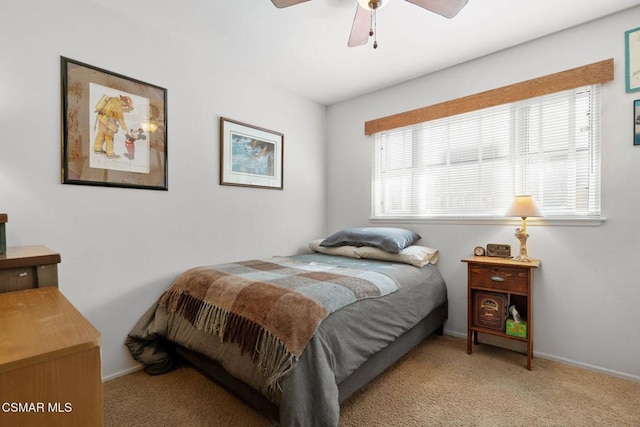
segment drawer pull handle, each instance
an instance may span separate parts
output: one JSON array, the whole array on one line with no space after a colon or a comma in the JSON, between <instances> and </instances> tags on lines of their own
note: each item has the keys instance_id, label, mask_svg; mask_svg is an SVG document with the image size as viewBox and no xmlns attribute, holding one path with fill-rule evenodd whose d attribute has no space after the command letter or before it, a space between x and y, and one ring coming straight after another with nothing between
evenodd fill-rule
<instances>
[{"instance_id":1,"label":"drawer pull handle","mask_svg":"<svg viewBox=\"0 0 640 427\"><path fill-rule=\"evenodd\" d=\"M18 274L18 277L27 277L28 275L28 273L26 272L22 272Z\"/></svg>"},{"instance_id":2,"label":"drawer pull handle","mask_svg":"<svg viewBox=\"0 0 640 427\"><path fill-rule=\"evenodd\" d=\"M492 281L499 282L504 282L505 280L505 279L499 276L492 276L491 279Z\"/></svg>"}]
</instances>

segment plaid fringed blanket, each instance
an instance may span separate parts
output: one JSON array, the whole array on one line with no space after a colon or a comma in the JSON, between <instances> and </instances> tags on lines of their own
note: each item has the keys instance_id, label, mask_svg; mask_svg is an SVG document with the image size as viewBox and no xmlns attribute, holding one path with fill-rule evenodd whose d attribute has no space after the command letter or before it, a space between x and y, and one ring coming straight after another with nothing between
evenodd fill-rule
<instances>
[{"instance_id":1,"label":"plaid fringed blanket","mask_svg":"<svg viewBox=\"0 0 640 427\"><path fill-rule=\"evenodd\" d=\"M242 350L250 353L254 362L267 378L267 385L273 391L278 385L278 380L291 370L319 325L329 314L358 300L383 296L396 291L399 285L393 278L380 273L297 260L285 257L275 257L264 260L253 260L214 266L193 268L181 274L161 297L159 303L170 313L184 317L197 329L217 336L224 342L231 342L239 345Z\"/></svg>"}]
</instances>

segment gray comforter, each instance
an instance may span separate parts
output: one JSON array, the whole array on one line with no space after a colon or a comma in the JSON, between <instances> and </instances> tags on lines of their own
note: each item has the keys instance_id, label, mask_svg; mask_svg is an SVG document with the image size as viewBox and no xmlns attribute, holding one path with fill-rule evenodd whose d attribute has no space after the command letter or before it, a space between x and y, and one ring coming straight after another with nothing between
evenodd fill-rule
<instances>
[{"instance_id":1,"label":"gray comforter","mask_svg":"<svg viewBox=\"0 0 640 427\"><path fill-rule=\"evenodd\" d=\"M280 407L280 421L283 426L337 426L339 421L339 400L338 385L370 357L387 346L446 301L447 295L445 283L438 269L433 265L417 268L409 265L370 260L348 258L314 253L294 256L303 260L377 271L392 277L401 285L399 290L384 297L359 301L334 312L322 322L291 373L281 380L281 392L269 395L264 376L255 368L247 354L242 354L237 346L223 344L215 337L197 330L183 318L170 315L156 304L148 309L127 337L126 344L134 358L145 365L147 372L157 374L172 369L172 359L164 344L167 340L203 354L219 362L228 372L261 392Z\"/></svg>"}]
</instances>

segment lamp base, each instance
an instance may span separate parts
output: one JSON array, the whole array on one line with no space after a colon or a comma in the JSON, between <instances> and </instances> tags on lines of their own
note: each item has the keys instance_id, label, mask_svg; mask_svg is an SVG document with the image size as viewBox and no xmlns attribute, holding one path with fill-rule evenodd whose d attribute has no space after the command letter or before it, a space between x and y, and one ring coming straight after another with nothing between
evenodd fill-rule
<instances>
[{"instance_id":1,"label":"lamp base","mask_svg":"<svg viewBox=\"0 0 640 427\"><path fill-rule=\"evenodd\" d=\"M514 261L525 262L529 262L532 260L527 253L526 242L529 235L522 231L522 229L518 228L516 230L515 236L518 240L520 244L519 254L513 258Z\"/></svg>"}]
</instances>

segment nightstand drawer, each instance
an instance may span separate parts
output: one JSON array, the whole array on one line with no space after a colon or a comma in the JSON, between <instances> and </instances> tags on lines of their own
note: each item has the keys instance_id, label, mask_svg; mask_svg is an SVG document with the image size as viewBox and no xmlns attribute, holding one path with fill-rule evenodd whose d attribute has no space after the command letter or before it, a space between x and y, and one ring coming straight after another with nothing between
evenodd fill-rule
<instances>
[{"instance_id":1,"label":"nightstand drawer","mask_svg":"<svg viewBox=\"0 0 640 427\"><path fill-rule=\"evenodd\" d=\"M528 292L528 269L515 267L505 266L477 265L471 265L470 272L470 281L474 287L480 287L493 289L506 290L525 293Z\"/></svg>"}]
</instances>

